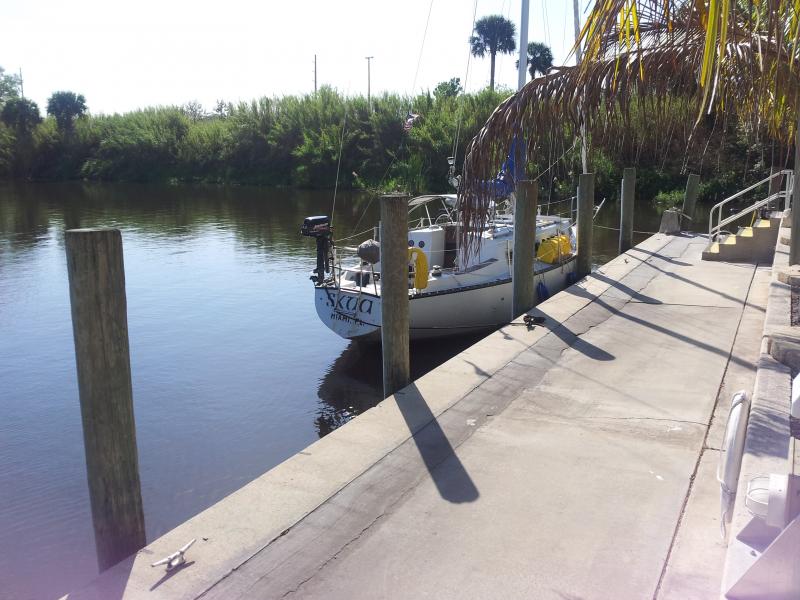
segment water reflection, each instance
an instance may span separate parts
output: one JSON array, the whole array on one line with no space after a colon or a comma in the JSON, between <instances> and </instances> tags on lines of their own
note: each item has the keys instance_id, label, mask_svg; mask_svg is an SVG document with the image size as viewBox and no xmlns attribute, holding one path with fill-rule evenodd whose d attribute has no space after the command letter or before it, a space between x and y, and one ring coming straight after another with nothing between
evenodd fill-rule
<instances>
[{"instance_id":1,"label":"water reflection","mask_svg":"<svg viewBox=\"0 0 800 600\"><path fill-rule=\"evenodd\" d=\"M30 184L0 183L0 196L3 210L0 214L0 239L13 246L34 244L54 226L64 229L105 225L144 230L152 234L160 234L176 240L190 236L208 226L228 227L244 244L271 249L277 241L296 249L305 245L296 233L303 216L330 211L331 192L304 192L248 187L178 186L171 187L136 184L102 184L78 182L65 184ZM349 226L361 221L373 225L379 211L367 194L338 192L336 221L340 234L351 233Z\"/></svg>"},{"instance_id":2,"label":"water reflection","mask_svg":"<svg viewBox=\"0 0 800 600\"><path fill-rule=\"evenodd\" d=\"M382 367L379 343L364 343L350 342L334 362L320 383L317 393L321 401L316 418L316 426L320 437L326 435L352 418L375 406L382 398L382 383L381 379ZM450 337L442 340L413 342L410 347L410 367L412 380L419 378L478 341L492 330L483 333Z\"/></svg>"},{"instance_id":3,"label":"water reflection","mask_svg":"<svg viewBox=\"0 0 800 600\"><path fill-rule=\"evenodd\" d=\"M321 438L345 423L353 417L367 410L376 404L382 394L382 385L379 379L382 367L377 345L366 346L352 341L347 346L331 365L321 381L317 392L320 402L315 420L318 433Z\"/></svg>"},{"instance_id":4,"label":"water reflection","mask_svg":"<svg viewBox=\"0 0 800 600\"><path fill-rule=\"evenodd\" d=\"M314 245L297 232L304 216L330 213L331 193L244 187L73 184L0 184L0 580L4 597L59 597L96 576L96 565L86 483L63 242L65 228L116 226L123 232L137 438L148 539L155 539L381 400L381 363L377 346L361 347L338 338L317 320L309 274L314 267ZM379 207L368 195L339 193L334 224L338 238L377 224ZM480 335L411 345L412 378L420 376L479 339ZM594 238L600 260L615 253L617 233L603 231ZM645 206L637 212L636 230L657 228L657 213ZM607 204L595 222L613 227L618 219L616 207ZM39 576L43 566L50 576Z\"/></svg>"}]
</instances>

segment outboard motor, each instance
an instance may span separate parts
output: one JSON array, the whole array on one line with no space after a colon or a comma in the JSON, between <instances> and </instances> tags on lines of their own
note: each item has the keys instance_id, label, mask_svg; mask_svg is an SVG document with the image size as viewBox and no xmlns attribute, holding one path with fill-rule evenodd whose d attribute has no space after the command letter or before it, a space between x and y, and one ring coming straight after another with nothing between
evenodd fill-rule
<instances>
[{"instance_id":1,"label":"outboard motor","mask_svg":"<svg viewBox=\"0 0 800 600\"><path fill-rule=\"evenodd\" d=\"M331 272L332 252L332 230L330 226L330 218L327 216L312 216L304 219L300 232L303 236L316 238L317 252L317 267L314 271L316 278L312 276L311 279L315 281L317 285L321 285L325 279L325 273Z\"/></svg>"}]
</instances>

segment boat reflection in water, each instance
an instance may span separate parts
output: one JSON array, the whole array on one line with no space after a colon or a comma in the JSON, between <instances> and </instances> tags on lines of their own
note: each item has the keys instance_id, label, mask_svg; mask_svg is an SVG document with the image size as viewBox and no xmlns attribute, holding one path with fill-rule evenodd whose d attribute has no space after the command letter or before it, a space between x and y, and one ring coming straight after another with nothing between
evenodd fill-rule
<instances>
[{"instance_id":1,"label":"boat reflection in water","mask_svg":"<svg viewBox=\"0 0 800 600\"><path fill-rule=\"evenodd\" d=\"M318 390L319 403L315 423L318 434L322 437L344 424L354 417L377 405L382 399L382 368L380 343L363 343L351 341L331 366L321 381ZM412 381L419 378L469 347L487 335L488 331L483 333L449 337L435 342L410 342L410 364Z\"/></svg>"}]
</instances>

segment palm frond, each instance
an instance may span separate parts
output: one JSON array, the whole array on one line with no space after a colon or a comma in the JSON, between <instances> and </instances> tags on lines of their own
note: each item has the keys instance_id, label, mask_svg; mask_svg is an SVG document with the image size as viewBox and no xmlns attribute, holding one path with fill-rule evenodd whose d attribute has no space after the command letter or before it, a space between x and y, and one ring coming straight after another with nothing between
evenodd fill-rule
<instances>
[{"instance_id":1,"label":"palm frond","mask_svg":"<svg viewBox=\"0 0 800 600\"><path fill-rule=\"evenodd\" d=\"M794 135L800 89L797 56L800 51L800 0L763 0L756 2L722 0L597 0L581 33L585 56L580 66L559 68L533 80L497 108L468 148L460 194L464 215L463 240L465 250L473 250L478 238L470 234L486 225L489 204L495 199L485 182L493 178L514 138L524 139L529 157L536 156L539 139L555 136L577 137L583 128L592 143L613 142L629 134L633 108L650 126L638 128L640 135L654 137L676 129L686 133L688 144L705 114L734 114L746 130L763 133L787 143Z\"/></svg>"}]
</instances>

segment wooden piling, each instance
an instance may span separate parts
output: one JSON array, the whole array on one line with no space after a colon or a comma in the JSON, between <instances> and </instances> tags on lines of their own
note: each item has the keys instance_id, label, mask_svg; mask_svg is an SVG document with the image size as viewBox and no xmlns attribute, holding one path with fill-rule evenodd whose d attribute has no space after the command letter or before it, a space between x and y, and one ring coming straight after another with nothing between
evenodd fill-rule
<instances>
[{"instance_id":1,"label":"wooden piling","mask_svg":"<svg viewBox=\"0 0 800 600\"><path fill-rule=\"evenodd\" d=\"M513 269L512 282L513 291L512 298L512 320L530 309L534 304L534 269L536 218L538 198L538 185L536 181L523 180L518 182L516 190L516 198L514 218L514 240L512 262Z\"/></svg>"},{"instance_id":2,"label":"wooden piling","mask_svg":"<svg viewBox=\"0 0 800 600\"><path fill-rule=\"evenodd\" d=\"M380 259L382 348L384 398L410 384L409 333L408 256L408 195L384 195L381 200L381 255Z\"/></svg>"},{"instance_id":3,"label":"wooden piling","mask_svg":"<svg viewBox=\"0 0 800 600\"><path fill-rule=\"evenodd\" d=\"M146 545L144 519L140 486L132 394L122 242L119 229L74 229L66 231L65 240L73 329L89 491L99 568L102 572Z\"/></svg>"},{"instance_id":4,"label":"wooden piling","mask_svg":"<svg viewBox=\"0 0 800 600\"><path fill-rule=\"evenodd\" d=\"M579 178L578 192L577 255L577 261L576 268L578 277L582 277L591 273L594 207L594 173L582 173Z\"/></svg>"},{"instance_id":5,"label":"wooden piling","mask_svg":"<svg viewBox=\"0 0 800 600\"><path fill-rule=\"evenodd\" d=\"M691 223L690 219L694 218L696 203L699 190L699 186L700 176L697 174L688 174L683 206L681 213L689 218L686 220L682 215L680 219L682 229L687 229L691 227Z\"/></svg>"},{"instance_id":6,"label":"wooden piling","mask_svg":"<svg viewBox=\"0 0 800 600\"><path fill-rule=\"evenodd\" d=\"M634 205L636 177L636 168L625 168L623 174L623 179L621 188L620 215L620 227L618 253L621 254L625 252L633 246Z\"/></svg>"},{"instance_id":7,"label":"wooden piling","mask_svg":"<svg viewBox=\"0 0 800 600\"><path fill-rule=\"evenodd\" d=\"M791 230L790 239L789 266L793 265L800 264L800 115L798 115L798 120L796 129L795 146L795 156L793 172L793 192L791 202Z\"/></svg>"}]
</instances>

